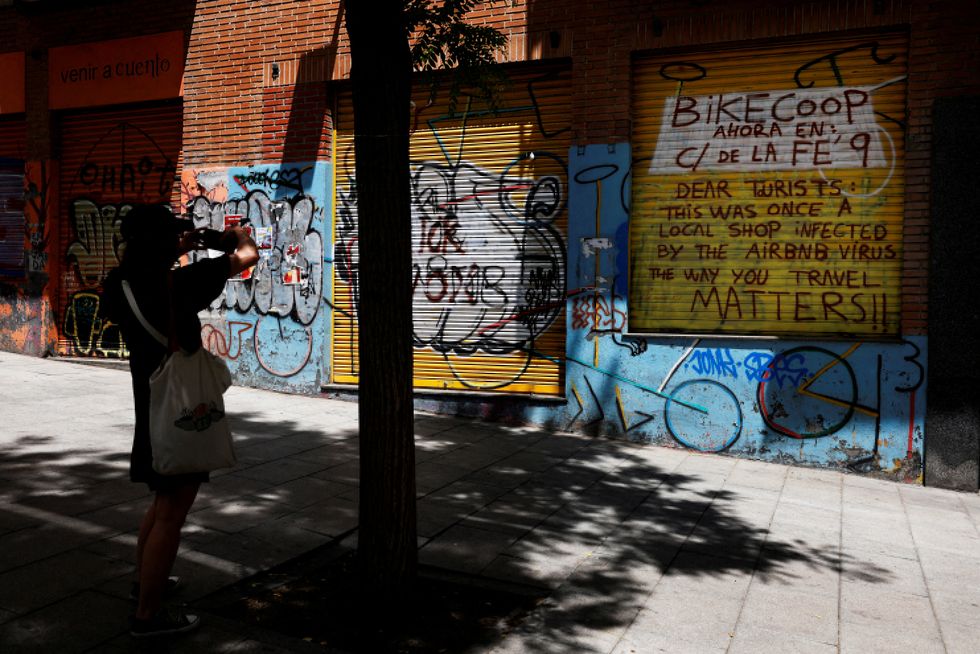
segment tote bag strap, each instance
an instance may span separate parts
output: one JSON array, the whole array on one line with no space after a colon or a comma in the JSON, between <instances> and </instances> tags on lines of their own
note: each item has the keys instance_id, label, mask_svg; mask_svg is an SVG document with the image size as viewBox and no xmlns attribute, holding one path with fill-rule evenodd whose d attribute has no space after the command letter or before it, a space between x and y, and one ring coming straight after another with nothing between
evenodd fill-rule
<instances>
[{"instance_id":1,"label":"tote bag strap","mask_svg":"<svg viewBox=\"0 0 980 654\"><path fill-rule=\"evenodd\" d=\"M128 281L122 280L122 287L130 307L136 317L144 328L151 336L165 347L170 347L169 340L158 330L149 323L142 313L139 308Z\"/></svg>"}]
</instances>

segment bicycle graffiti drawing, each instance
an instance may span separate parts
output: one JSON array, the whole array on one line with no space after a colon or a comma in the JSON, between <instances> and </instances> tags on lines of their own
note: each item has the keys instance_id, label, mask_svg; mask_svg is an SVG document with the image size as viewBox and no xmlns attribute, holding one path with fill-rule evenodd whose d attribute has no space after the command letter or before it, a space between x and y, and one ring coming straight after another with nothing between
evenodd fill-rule
<instances>
[{"instance_id":1,"label":"bicycle graffiti drawing","mask_svg":"<svg viewBox=\"0 0 980 654\"><path fill-rule=\"evenodd\" d=\"M664 377L658 387L654 388L600 369L586 362L569 357L569 361L603 374L615 380L664 399L664 422L667 432L680 444L688 448L704 452L720 452L728 449L737 441L742 432L743 416L740 404L733 391L720 382L705 378L688 379L668 388L675 375L698 345L701 339L696 340L683 352ZM618 384L615 388L617 408L625 431L631 431L649 422L653 417L639 412L648 418L639 424L629 425L626 410ZM573 382L571 390L579 405L579 410L572 420L572 424L584 412L585 404L579 391ZM601 404L589 380L585 377L587 388L602 414Z\"/></svg>"}]
</instances>

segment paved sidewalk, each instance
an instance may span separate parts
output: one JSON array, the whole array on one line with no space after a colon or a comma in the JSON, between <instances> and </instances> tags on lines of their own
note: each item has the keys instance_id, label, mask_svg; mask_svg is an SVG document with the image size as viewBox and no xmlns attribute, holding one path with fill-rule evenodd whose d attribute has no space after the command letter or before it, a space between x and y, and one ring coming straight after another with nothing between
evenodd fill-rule
<instances>
[{"instance_id":1,"label":"paved sidewalk","mask_svg":"<svg viewBox=\"0 0 980 654\"><path fill-rule=\"evenodd\" d=\"M615 653L678 652L960 652L974 654L980 647L980 496L903 485L829 471L785 467L744 460L419 414L417 420L420 560L429 565L543 587L552 594L543 607L493 652ZM135 531L149 495L127 479L133 405L128 371L0 353L0 652L141 652L125 633ZM176 572L189 580L180 598L190 603L230 584L350 534L357 526L357 429L355 404L233 387L226 397L239 439L239 466L212 477L191 514ZM166 643L167 652L261 651L274 653L320 651L312 645L210 617L198 633Z\"/></svg>"}]
</instances>

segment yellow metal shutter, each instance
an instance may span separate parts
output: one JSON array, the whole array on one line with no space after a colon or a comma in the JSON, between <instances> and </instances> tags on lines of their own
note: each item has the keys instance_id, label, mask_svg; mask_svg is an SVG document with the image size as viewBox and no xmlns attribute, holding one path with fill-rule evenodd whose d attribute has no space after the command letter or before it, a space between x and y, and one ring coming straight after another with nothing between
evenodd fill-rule
<instances>
[{"instance_id":1,"label":"yellow metal shutter","mask_svg":"<svg viewBox=\"0 0 980 654\"><path fill-rule=\"evenodd\" d=\"M633 98L633 200L630 231L631 266L629 328L633 332L668 333L889 337L897 335L900 327L905 135L908 43L905 33L835 37L682 54L645 56L634 61Z\"/></svg>"},{"instance_id":2,"label":"yellow metal shutter","mask_svg":"<svg viewBox=\"0 0 980 654\"><path fill-rule=\"evenodd\" d=\"M444 90L431 104L428 86L415 91L411 146L413 234L414 385L423 388L549 394L561 394L565 339L564 311L567 220L567 154L570 144L570 78L567 68L538 68L512 73L495 112L465 96L459 98L455 117L448 117L448 99ZM332 370L335 383L357 383L356 265L358 259L352 104L350 94L340 96L336 127L336 228Z\"/></svg>"},{"instance_id":3,"label":"yellow metal shutter","mask_svg":"<svg viewBox=\"0 0 980 654\"><path fill-rule=\"evenodd\" d=\"M119 264L119 225L122 217L133 203L169 203L178 211L178 164L181 145L182 106L177 102L161 105L67 113L62 116L60 126L61 156L59 230L60 247L65 251L59 287L59 353L80 356L124 356L128 354L116 327L102 322L97 315L101 294L101 284L109 270Z\"/></svg>"}]
</instances>

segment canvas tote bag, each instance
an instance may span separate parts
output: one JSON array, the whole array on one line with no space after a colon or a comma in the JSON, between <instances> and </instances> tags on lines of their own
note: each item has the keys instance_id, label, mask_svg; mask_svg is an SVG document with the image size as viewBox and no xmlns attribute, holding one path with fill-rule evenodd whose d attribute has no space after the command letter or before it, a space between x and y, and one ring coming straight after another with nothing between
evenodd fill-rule
<instances>
[{"instance_id":1,"label":"canvas tote bag","mask_svg":"<svg viewBox=\"0 0 980 654\"><path fill-rule=\"evenodd\" d=\"M150 435L153 468L158 474L169 475L203 472L234 466L236 462L230 429L224 411L223 394L231 384L231 375L225 363L202 347L190 355L176 347L176 337L171 341L149 323L140 311L128 282L124 280L122 286L128 302L134 314L150 335L171 351L150 378Z\"/></svg>"}]
</instances>

